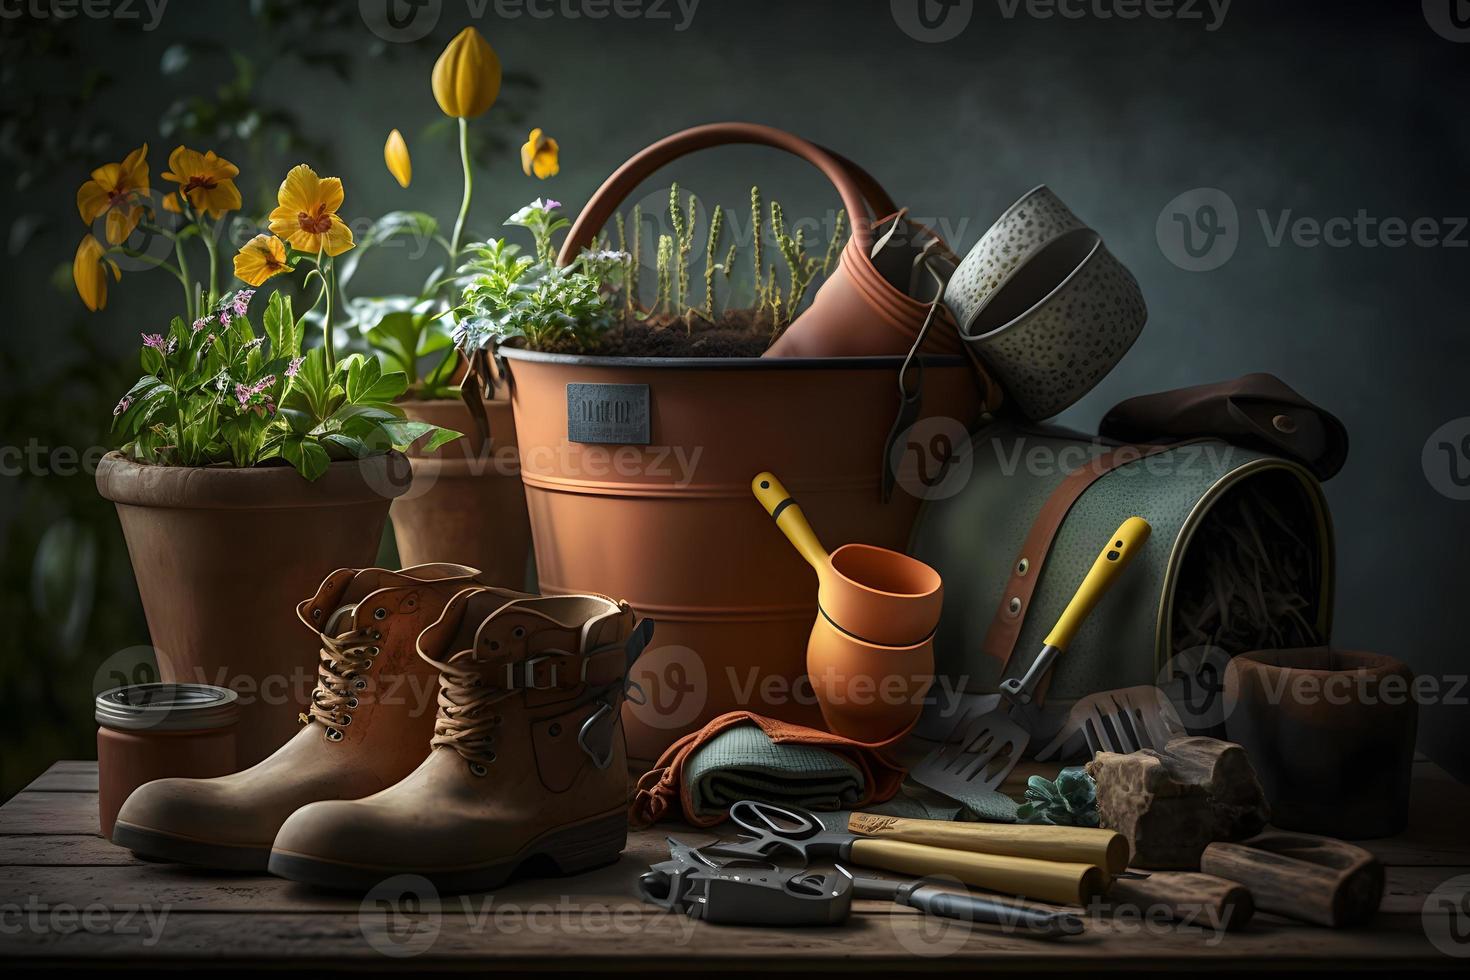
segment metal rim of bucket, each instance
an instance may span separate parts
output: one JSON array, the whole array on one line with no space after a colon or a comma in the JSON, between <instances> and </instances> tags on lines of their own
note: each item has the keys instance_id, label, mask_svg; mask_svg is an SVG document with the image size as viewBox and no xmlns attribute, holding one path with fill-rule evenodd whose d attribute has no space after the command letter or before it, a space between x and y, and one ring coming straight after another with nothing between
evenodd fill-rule
<instances>
[{"instance_id":1,"label":"metal rim of bucket","mask_svg":"<svg viewBox=\"0 0 1470 980\"><path fill-rule=\"evenodd\" d=\"M651 357L630 357L552 353L513 347L498 347L495 352L512 360L580 366L613 368L624 367L673 369L744 370L898 370L905 361L904 355L884 355L822 358L818 357L769 358L757 357L679 357L673 358ZM938 355L926 354L920 358L925 368L968 366L969 362L963 355Z\"/></svg>"}]
</instances>

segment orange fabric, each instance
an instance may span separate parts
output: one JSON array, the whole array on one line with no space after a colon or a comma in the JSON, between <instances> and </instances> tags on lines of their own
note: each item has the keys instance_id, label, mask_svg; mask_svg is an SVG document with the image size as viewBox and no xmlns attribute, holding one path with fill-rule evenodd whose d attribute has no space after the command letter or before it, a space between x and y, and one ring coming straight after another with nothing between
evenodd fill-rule
<instances>
[{"instance_id":1,"label":"orange fabric","mask_svg":"<svg viewBox=\"0 0 1470 980\"><path fill-rule=\"evenodd\" d=\"M693 813L693 802L683 775L685 766L696 751L721 732L741 724L751 723L760 727L772 742L815 745L841 755L858 768L864 778L865 795L854 804L854 809L885 801L896 795L907 771L881 752L882 746L859 742L823 731L777 720L745 711L735 711L716 717L698 731L684 736L665 750L654 768L639 779L629 814L630 825L643 828L663 818L681 816L695 826L714 826L724 821L724 815L702 816ZM893 738L881 745L892 744Z\"/></svg>"}]
</instances>

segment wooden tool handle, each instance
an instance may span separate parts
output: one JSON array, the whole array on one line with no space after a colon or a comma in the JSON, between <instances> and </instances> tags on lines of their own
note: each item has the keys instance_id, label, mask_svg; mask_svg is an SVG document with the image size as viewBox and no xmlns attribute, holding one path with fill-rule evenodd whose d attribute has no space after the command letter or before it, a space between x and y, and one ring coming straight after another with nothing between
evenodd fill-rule
<instances>
[{"instance_id":1,"label":"wooden tool handle","mask_svg":"<svg viewBox=\"0 0 1470 980\"><path fill-rule=\"evenodd\" d=\"M752 479L752 490L757 499L774 518L777 525L793 545L820 575L825 574L830 565L828 554L806 519L802 510L775 475L769 472L762 472Z\"/></svg>"},{"instance_id":2,"label":"wooden tool handle","mask_svg":"<svg viewBox=\"0 0 1470 980\"><path fill-rule=\"evenodd\" d=\"M1254 915L1254 904L1248 890L1238 883L1211 875L1192 872L1155 872L1143 878L1121 878L1113 880L1106 896L1116 915L1124 913L1149 921L1160 911L1177 921L1222 931L1242 929Z\"/></svg>"},{"instance_id":3,"label":"wooden tool handle","mask_svg":"<svg viewBox=\"0 0 1470 980\"><path fill-rule=\"evenodd\" d=\"M1125 871L1130 857L1128 841L1122 835L1111 830L1058 826L931 820L862 813L852 813L847 828L850 832L879 839L889 839L971 852L1093 865L1111 875Z\"/></svg>"},{"instance_id":4,"label":"wooden tool handle","mask_svg":"<svg viewBox=\"0 0 1470 980\"><path fill-rule=\"evenodd\" d=\"M1046 861L1027 858L953 850L896 840L857 839L851 846L851 861L861 866L918 876L948 876L971 886L1052 903L1082 905L1101 893L1104 883L1103 873L1095 865Z\"/></svg>"},{"instance_id":5,"label":"wooden tool handle","mask_svg":"<svg viewBox=\"0 0 1470 980\"><path fill-rule=\"evenodd\" d=\"M1380 862L1366 849L1335 839L1272 830L1240 843L1216 842L1206 846L1201 859L1202 871L1235 881L1248 888L1258 909L1287 917L1330 927L1356 925L1368 920L1378 909L1385 886L1385 872Z\"/></svg>"},{"instance_id":6,"label":"wooden tool handle","mask_svg":"<svg viewBox=\"0 0 1470 980\"><path fill-rule=\"evenodd\" d=\"M1065 650L1084 621L1112 584L1146 542L1151 532L1151 527L1142 517L1127 518L1107 542L1087 575L1054 627L1044 640L1046 645Z\"/></svg>"}]
</instances>

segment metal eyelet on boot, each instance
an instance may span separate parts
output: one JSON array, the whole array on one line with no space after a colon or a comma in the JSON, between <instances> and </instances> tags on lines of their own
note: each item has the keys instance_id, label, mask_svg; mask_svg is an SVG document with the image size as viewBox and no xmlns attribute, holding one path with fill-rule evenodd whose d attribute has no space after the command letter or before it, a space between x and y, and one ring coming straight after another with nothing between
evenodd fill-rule
<instances>
[{"instance_id":1,"label":"metal eyelet on boot","mask_svg":"<svg viewBox=\"0 0 1470 980\"><path fill-rule=\"evenodd\" d=\"M373 646L368 649L368 657L376 657L381 651L380 647L376 646Z\"/></svg>"},{"instance_id":2,"label":"metal eyelet on boot","mask_svg":"<svg viewBox=\"0 0 1470 980\"><path fill-rule=\"evenodd\" d=\"M488 768L483 764L476 762L469 763L469 769L472 774L478 777L485 777L488 773Z\"/></svg>"},{"instance_id":3,"label":"metal eyelet on boot","mask_svg":"<svg viewBox=\"0 0 1470 980\"><path fill-rule=\"evenodd\" d=\"M313 620L321 620L324 611L320 608L314 608L311 613Z\"/></svg>"},{"instance_id":4,"label":"metal eyelet on boot","mask_svg":"<svg viewBox=\"0 0 1470 980\"><path fill-rule=\"evenodd\" d=\"M355 697L351 697L347 702L348 708L356 709L359 705L359 699Z\"/></svg>"},{"instance_id":5,"label":"metal eyelet on boot","mask_svg":"<svg viewBox=\"0 0 1470 980\"><path fill-rule=\"evenodd\" d=\"M343 739L344 735L341 731L335 728L328 727L326 731L326 738L330 741L339 742Z\"/></svg>"},{"instance_id":6,"label":"metal eyelet on boot","mask_svg":"<svg viewBox=\"0 0 1470 980\"><path fill-rule=\"evenodd\" d=\"M365 690L367 688L368 684L365 678L359 677L354 680L353 686L356 690L361 691Z\"/></svg>"},{"instance_id":7,"label":"metal eyelet on boot","mask_svg":"<svg viewBox=\"0 0 1470 980\"><path fill-rule=\"evenodd\" d=\"M337 723L343 728L350 726L353 717L349 714L344 713Z\"/></svg>"},{"instance_id":8,"label":"metal eyelet on boot","mask_svg":"<svg viewBox=\"0 0 1470 980\"><path fill-rule=\"evenodd\" d=\"M518 626L513 629L512 634L514 638L519 639L524 638L526 634L526 629L522 626Z\"/></svg>"},{"instance_id":9,"label":"metal eyelet on boot","mask_svg":"<svg viewBox=\"0 0 1470 980\"><path fill-rule=\"evenodd\" d=\"M383 607L375 608L373 615L376 620L381 620L385 619L388 613L387 609Z\"/></svg>"}]
</instances>

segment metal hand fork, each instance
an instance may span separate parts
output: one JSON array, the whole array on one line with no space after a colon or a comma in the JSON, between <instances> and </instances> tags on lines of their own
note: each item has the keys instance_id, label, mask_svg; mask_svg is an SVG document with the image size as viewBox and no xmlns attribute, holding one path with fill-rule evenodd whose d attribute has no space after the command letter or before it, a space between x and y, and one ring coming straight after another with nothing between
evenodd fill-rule
<instances>
[{"instance_id":1,"label":"metal hand fork","mask_svg":"<svg viewBox=\"0 0 1470 980\"><path fill-rule=\"evenodd\" d=\"M1162 750L1170 739L1186 733L1184 725L1164 692L1149 684L1090 695L1075 703L1058 735L1035 756L1038 761L1071 758L1086 748L1089 758L1099 752L1130 753L1145 749Z\"/></svg>"},{"instance_id":2,"label":"metal hand fork","mask_svg":"<svg viewBox=\"0 0 1470 980\"><path fill-rule=\"evenodd\" d=\"M1035 689L1105 592L1148 539L1151 526L1140 517L1129 517L1109 540L1047 638L1044 647L1021 679L1007 679L1000 685L1001 705L988 713L963 719L955 728L955 733L909 772L914 781L965 804L977 793L997 790L1022 757L1036 726Z\"/></svg>"}]
</instances>

